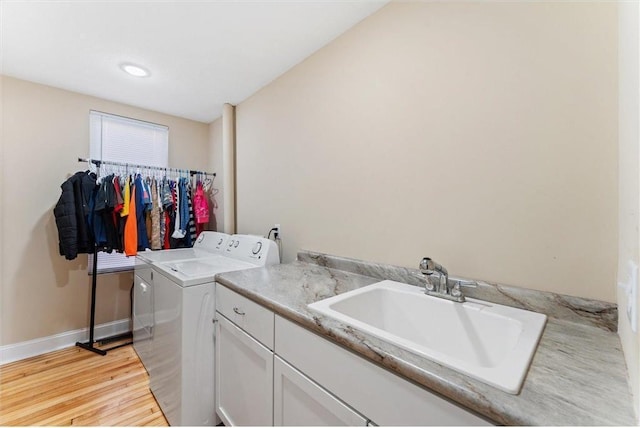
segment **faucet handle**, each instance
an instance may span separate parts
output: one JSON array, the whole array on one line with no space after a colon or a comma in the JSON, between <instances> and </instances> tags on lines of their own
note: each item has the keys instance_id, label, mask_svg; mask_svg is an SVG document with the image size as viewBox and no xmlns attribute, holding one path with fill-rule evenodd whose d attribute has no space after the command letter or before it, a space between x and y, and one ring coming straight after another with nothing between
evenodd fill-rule
<instances>
[{"instance_id":1,"label":"faucet handle","mask_svg":"<svg viewBox=\"0 0 640 428\"><path fill-rule=\"evenodd\" d=\"M437 263L432 259L428 257L424 257L421 261L419 267L422 273L426 275L431 275L435 273L448 275L447 271L444 267Z\"/></svg>"},{"instance_id":2,"label":"faucet handle","mask_svg":"<svg viewBox=\"0 0 640 428\"><path fill-rule=\"evenodd\" d=\"M436 291L436 285L434 285L430 280L428 276L426 279L425 277L425 290L430 291Z\"/></svg>"},{"instance_id":3,"label":"faucet handle","mask_svg":"<svg viewBox=\"0 0 640 428\"><path fill-rule=\"evenodd\" d=\"M454 286L451 288L450 292L451 296L456 297L458 298L462 296L462 293L460 289L460 283L458 282L456 282Z\"/></svg>"},{"instance_id":4,"label":"faucet handle","mask_svg":"<svg viewBox=\"0 0 640 428\"><path fill-rule=\"evenodd\" d=\"M424 257L419 264L419 268L422 274L428 276L425 278L425 289L428 291L435 291L437 286L430 282L430 276L436 273L435 266L436 265L433 260L427 257Z\"/></svg>"},{"instance_id":5,"label":"faucet handle","mask_svg":"<svg viewBox=\"0 0 640 428\"><path fill-rule=\"evenodd\" d=\"M419 268L422 274L427 275L431 274L432 269L429 269L429 262L432 260L424 256L419 265Z\"/></svg>"},{"instance_id":6,"label":"faucet handle","mask_svg":"<svg viewBox=\"0 0 640 428\"><path fill-rule=\"evenodd\" d=\"M460 287L471 288L475 288L477 287L477 283L476 281L468 280L456 280L456 284L460 289Z\"/></svg>"},{"instance_id":7,"label":"faucet handle","mask_svg":"<svg viewBox=\"0 0 640 428\"><path fill-rule=\"evenodd\" d=\"M438 265L431 258L425 257L421 260L419 267L421 272L426 275L431 275L435 273L436 273L437 267Z\"/></svg>"}]
</instances>

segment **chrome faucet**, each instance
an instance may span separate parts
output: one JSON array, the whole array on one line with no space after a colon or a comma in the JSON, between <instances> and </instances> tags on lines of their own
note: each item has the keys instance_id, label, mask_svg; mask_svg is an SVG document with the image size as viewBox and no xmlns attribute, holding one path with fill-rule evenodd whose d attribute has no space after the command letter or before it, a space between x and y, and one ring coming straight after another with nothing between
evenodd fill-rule
<instances>
[{"instance_id":1,"label":"chrome faucet","mask_svg":"<svg viewBox=\"0 0 640 428\"><path fill-rule=\"evenodd\" d=\"M465 301L465 297L460 289L460 281L456 281L452 287L449 281L448 271L441 265L432 260L431 258L425 257L421 261L419 266L421 273L427 276L425 286L425 293L434 296L461 303ZM438 275L438 284L433 284L429 279L434 275Z\"/></svg>"}]
</instances>

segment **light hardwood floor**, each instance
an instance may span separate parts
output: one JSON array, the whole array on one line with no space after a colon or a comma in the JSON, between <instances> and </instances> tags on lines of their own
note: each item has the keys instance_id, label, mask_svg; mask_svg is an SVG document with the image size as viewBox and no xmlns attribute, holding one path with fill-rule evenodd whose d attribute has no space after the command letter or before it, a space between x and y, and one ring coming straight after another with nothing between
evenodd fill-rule
<instances>
[{"instance_id":1,"label":"light hardwood floor","mask_svg":"<svg viewBox=\"0 0 640 428\"><path fill-rule=\"evenodd\" d=\"M73 347L0 366L0 425L49 425L64 426L68 425L137 426L151 425L158 426L169 426L149 388L148 374L130 345L109 351L105 357L77 347Z\"/></svg>"}]
</instances>

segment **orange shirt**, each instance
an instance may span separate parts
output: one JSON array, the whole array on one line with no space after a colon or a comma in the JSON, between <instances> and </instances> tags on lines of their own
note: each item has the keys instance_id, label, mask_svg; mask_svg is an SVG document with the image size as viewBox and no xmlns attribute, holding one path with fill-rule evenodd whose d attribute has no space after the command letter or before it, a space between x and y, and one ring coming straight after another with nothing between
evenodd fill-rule
<instances>
[{"instance_id":1,"label":"orange shirt","mask_svg":"<svg viewBox=\"0 0 640 428\"><path fill-rule=\"evenodd\" d=\"M129 208L129 214L126 220L124 232L124 251L127 256L133 256L137 255L137 248L138 244L137 229L136 206L135 186L132 186Z\"/></svg>"}]
</instances>

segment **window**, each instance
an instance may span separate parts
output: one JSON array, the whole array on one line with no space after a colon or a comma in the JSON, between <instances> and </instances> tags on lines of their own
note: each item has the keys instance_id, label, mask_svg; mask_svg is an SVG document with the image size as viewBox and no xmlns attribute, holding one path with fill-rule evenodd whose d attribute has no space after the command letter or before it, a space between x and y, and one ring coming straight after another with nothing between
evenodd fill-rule
<instances>
[{"instance_id":1,"label":"window","mask_svg":"<svg viewBox=\"0 0 640 428\"><path fill-rule=\"evenodd\" d=\"M94 111L90 111L90 158L105 161L163 167L168 167L168 127L152 123ZM123 254L115 253L110 254L98 252L98 260L97 273L102 273L128 270L132 270L135 264L135 257L127 257ZM89 271L93 272L93 256L89 255Z\"/></svg>"}]
</instances>

